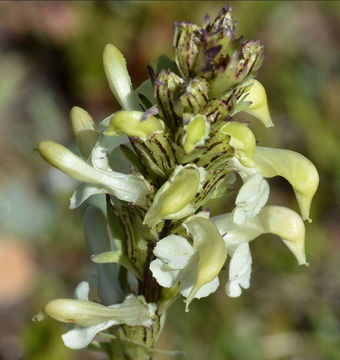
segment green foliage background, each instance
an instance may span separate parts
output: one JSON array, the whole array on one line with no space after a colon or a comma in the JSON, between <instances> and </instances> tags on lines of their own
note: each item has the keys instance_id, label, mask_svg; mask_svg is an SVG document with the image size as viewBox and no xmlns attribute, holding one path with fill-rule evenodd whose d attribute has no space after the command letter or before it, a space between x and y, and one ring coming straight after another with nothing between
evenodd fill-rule
<instances>
[{"instance_id":1,"label":"green foliage background","mask_svg":"<svg viewBox=\"0 0 340 360\"><path fill-rule=\"evenodd\" d=\"M89 260L82 233L82 209L68 211L68 202L74 183L60 173L48 167L33 150L39 140L52 139L71 148L75 147L68 124L68 114L71 107L77 105L87 109L97 121L118 109L104 77L102 66L102 53L105 43L112 42L126 55L134 85L138 86L147 76L146 66L162 52L172 57L172 42L173 20L187 20L200 23L207 12L213 17L225 3L218 1L150 1L78 2L0 2L0 279L0 360L103 359L102 355L85 351L77 352L64 348L60 336L65 327L51 320L38 323L31 323L31 317L41 309L48 300L58 297L72 297L74 287L80 280L93 278L94 270ZM251 125L261 145L288 148L302 153L313 161L320 173L320 187L312 207L313 224L306 224L306 249L310 267L300 267L278 238L266 235L252 243L253 271L251 288L238 299L230 299L224 294L223 286L213 296L193 303L189 314L184 314L184 306L180 300L169 313L167 325L159 341L160 348L185 350L188 359L237 360L338 360L340 356L340 279L339 275L340 225L340 160L339 156L340 138L340 3L329 1L232 1L234 19L238 20L238 34L248 39L262 39L265 46L265 60L258 77L267 90L269 105L275 127L267 130L251 118ZM298 209L289 183L281 179L272 179L270 203ZM215 214L227 211L233 199L232 195L213 205ZM17 263L9 260L20 253L19 248L24 250ZM18 280L23 273L23 286ZM18 244L16 249L10 248L12 243Z\"/></svg>"}]
</instances>

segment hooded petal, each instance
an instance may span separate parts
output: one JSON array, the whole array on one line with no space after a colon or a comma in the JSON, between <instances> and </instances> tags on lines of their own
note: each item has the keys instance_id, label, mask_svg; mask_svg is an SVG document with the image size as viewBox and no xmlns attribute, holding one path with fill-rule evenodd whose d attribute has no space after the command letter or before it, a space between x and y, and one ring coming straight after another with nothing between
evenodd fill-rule
<instances>
[{"instance_id":1,"label":"hooded petal","mask_svg":"<svg viewBox=\"0 0 340 360\"><path fill-rule=\"evenodd\" d=\"M186 274L180 281L179 289L182 295L187 298L191 294L192 290L195 285L196 276L196 272L195 271L191 271ZM214 279L207 283L202 286L197 292L194 297L198 299L209 296L212 293L216 291L219 286L219 280L217 275Z\"/></svg>"},{"instance_id":2,"label":"hooded petal","mask_svg":"<svg viewBox=\"0 0 340 360\"><path fill-rule=\"evenodd\" d=\"M245 100L251 102L251 105L244 110L246 112L258 118L267 128L273 126L269 111L267 102L267 98L265 90L263 86L258 80L252 79L253 84L250 89L248 95Z\"/></svg>"},{"instance_id":3,"label":"hooded petal","mask_svg":"<svg viewBox=\"0 0 340 360\"><path fill-rule=\"evenodd\" d=\"M241 225L234 223L232 213L225 214L212 219L226 242L227 246L231 241L242 242L248 242L265 233L272 233L279 236L294 254L300 264L306 264L305 253L304 249L305 231L304 223L299 215L292 210L285 207L275 206L265 206L259 214L253 218L246 221Z\"/></svg>"},{"instance_id":4,"label":"hooded petal","mask_svg":"<svg viewBox=\"0 0 340 360\"><path fill-rule=\"evenodd\" d=\"M244 166L250 167L254 166L252 159L253 159L255 151L256 143L255 137L253 133L246 124L235 122L237 121L230 121L220 128L220 132L224 133L230 137L229 143L235 150L235 155Z\"/></svg>"},{"instance_id":5,"label":"hooded petal","mask_svg":"<svg viewBox=\"0 0 340 360\"><path fill-rule=\"evenodd\" d=\"M269 196L269 185L260 173L256 173L248 178L245 182L240 189L235 202L236 207L234 211L233 221L238 224L242 224L246 218L251 218L257 215L260 211L267 201Z\"/></svg>"},{"instance_id":6,"label":"hooded petal","mask_svg":"<svg viewBox=\"0 0 340 360\"><path fill-rule=\"evenodd\" d=\"M38 144L38 150L41 156L50 164L63 172L67 175L76 180L92 184L105 186L109 193L122 200L135 203L142 204L145 202L145 196L150 192L145 182L140 178L136 176L123 174L112 171L111 172L99 170L91 166L72 152L61 145L51 141L43 141Z\"/></svg>"},{"instance_id":7,"label":"hooded petal","mask_svg":"<svg viewBox=\"0 0 340 360\"><path fill-rule=\"evenodd\" d=\"M131 110L138 109L138 102L134 93L133 95L131 80L127 68L125 59L121 52L112 44L107 44L104 49L103 58L104 70L112 92L119 103L123 109Z\"/></svg>"},{"instance_id":8,"label":"hooded petal","mask_svg":"<svg viewBox=\"0 0 340 360\"><path fill-rule=\"evenodd\" d=\"M197 272L195 282L186 302L186 311L188 311L188 307L190 303L197 294L200 288L204 285L212 281L219 273L227 258L227 250L223 239L219 233L217 228L213 222L203 217L195 216L186 221L184 225L193 238L193 245L199 256L199 260L197 266Z\"/></svg>"},{"instance_id":9,"label":"hooded petal","mask_svg":"<svg viewBox=\"0 0 340 360\"><path fill-rule=\"evenodd\" d=\"M310 208L312 199L317 189L319 182L319 176L315 167L312 162L302 155L296 152L284 149L280 149L261 147L257 147L255 153L254 161L255 165L263 175L265 177L281 176L286 178L292 186L294 190L300 209L303 220L309 219Z\"/></svg>"}]
</instances>

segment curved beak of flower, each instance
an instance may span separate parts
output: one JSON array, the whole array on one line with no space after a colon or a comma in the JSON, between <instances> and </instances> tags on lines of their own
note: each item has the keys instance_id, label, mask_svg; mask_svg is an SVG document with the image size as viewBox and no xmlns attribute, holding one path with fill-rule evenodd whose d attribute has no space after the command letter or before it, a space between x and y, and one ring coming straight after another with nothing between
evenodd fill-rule
<instances>
[{"instance_id":1,"label":"curved beak of flower","mask_svg":"<svg viewBox=\"0 0 340 360\"><path fill-rule=\"evenodd\" d=\"M300 265L306 264L306 260L304 247L305 237L305 227L303 221L299 215L289 208L277 206L265 206L258 215L244 222L243 224L239 225L233 222L233 214L230 213L216 217L212 219L226 242L249 242L261 235L267 233L272 233L279 236L292 252Z\"/></svg>"},{"instance_id":2,"label":"curved beak of flower","mask_svg":"<svg viewBox=\"0 0 340 360\"><path fill-rule=\"evenodd\" d=\"M265 90L263 86L258 80L252 79L253 84L250 89L247 98L246 96L246 101L250 101L251 105L244 110L246 112L258 118L267 128L273 126L273 124L269 111L267 102L267 98Z\"/></svg>"},{"instance_id":3,"label":"curved beak of flower","mask_svg":"<svg viewBox=\"0 0 340 360\"><path fill-rule=\"evenodd\" d=\"M229 136L230 138L229 144L234 148L236 156L243 165L249 167L254 167L253 159L255 151L256 143L255 137L253 133L246 124L241 123L234 121L230 121L221 127L220 132Z\"/></svg>"},{"instance_id":4,"label":"curved beak of flower","mask_svg":"<svg viewBox=\"0 0 340 360\"><path fill-rule=\"evenodd\" d=\"M255 165L263 175L265 177L281 176L286 178L292 186L294 190L300 208L302 219L311 221L309 217L311 202L319 183L319 176L315 167L312 162L302 155L296 152L284 149L280 149L261 147L256 147L254 161Z\"/></svg>"}]
</instances>

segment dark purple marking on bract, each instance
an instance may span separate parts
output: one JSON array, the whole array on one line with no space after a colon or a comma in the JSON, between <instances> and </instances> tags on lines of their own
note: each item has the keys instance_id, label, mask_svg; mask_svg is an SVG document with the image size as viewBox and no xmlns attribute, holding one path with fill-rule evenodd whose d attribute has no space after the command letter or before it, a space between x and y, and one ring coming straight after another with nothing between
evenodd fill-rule
<instances>
[{"instance_id":1,"label":"dark purple marking on bract","mask_svg":"<svg viewBox=\"0 0 340 360\"><path fill-rule=\"evenodd\" d=\"M146 121L149 116L153 116L159 114L159 110L158 109L157 104L154 105L144 112L142 117L141 122Z\"/></svg>"}]
</instances>

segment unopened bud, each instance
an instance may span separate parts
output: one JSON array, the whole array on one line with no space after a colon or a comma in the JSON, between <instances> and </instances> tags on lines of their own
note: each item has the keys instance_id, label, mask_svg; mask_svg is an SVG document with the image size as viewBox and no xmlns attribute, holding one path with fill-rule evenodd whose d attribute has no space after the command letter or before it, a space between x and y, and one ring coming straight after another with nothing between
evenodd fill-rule
<instances>
[{"instance_id":1,"label":"unopened bud","mask_svg":"<svg viewBox=\"0 0 340 360\"><path fill-rule=\"evenodd\" d=\"M72 131L80 151L84 156L86 158L88 158L90 154L98 139L98 133L94 122L92 118L89 113L79 107L75 106L71 109L70 118Z\"/></svg>"},{"instance_id":2,"label":"unopened bud","mask_svg":"<svg viewBox=\"0 0 340 360\"><path fill-rule=\"evenodd\" d=\"M156 194L152 204L145 216L144 223L151 227L156 225L164 219L179 219L192 213L194 210L190 203L195 197L200 185L200 175L197 169L188 167L181 170L169 181L163 184Z\"/></svg>"},{"instance_id":3,"label":"unopened bud","mask_svg":"<svg viewBox=\"0 0 340 360\"><path fill-rule=\"evenodd\" d=\"M121 111L114 114L111 119L108 127L104 134L108 136L118 136L123 134L127 134L129 136L140 138L144 140L148 139L152 135L156 133L160 132L164 130L164 123L159 119L153 116L149 116L144 120L142 120L143 116L143 112L137 111Z\"/></svg>"}]
</instances>

